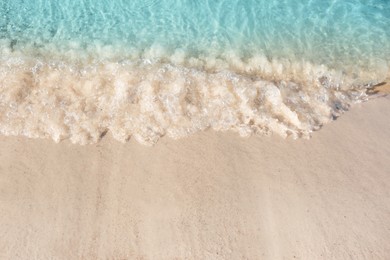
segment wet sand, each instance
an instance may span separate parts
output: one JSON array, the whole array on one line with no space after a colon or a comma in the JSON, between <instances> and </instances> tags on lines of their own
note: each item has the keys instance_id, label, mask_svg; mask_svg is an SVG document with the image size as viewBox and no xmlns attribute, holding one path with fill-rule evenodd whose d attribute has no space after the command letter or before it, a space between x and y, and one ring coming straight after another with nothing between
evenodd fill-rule
<instances>
[{"instance_id":1,"label":"wet sand","mask_svg":"<svg viewBox=\"0 0 390 260\"><path fill-rule=\"evenodd\" d=\"M99 144L87 146L72 145L68 141L57 144L49 140L36 140L19 137L0 137L0 259L390 259L390 97L383 97L355 106L343 116L314 134L311 140L284 140L278 137L261 137L241 138L233 133L218 133L209 131L176 141L165 137L154 147L143 146L132 140L125 145L114 140L108 134Z\"/></svg>"}]
</instances>

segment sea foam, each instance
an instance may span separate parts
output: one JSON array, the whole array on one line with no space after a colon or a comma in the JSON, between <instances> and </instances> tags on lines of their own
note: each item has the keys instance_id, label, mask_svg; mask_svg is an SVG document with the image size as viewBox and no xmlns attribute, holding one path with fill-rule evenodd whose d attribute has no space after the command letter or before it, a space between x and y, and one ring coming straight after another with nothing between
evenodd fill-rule
<instances>
[{"instance_id":1,"label":"sea foam","mask_svg":"<svg viewBox=\"0 0 390 260\"><path fill-rule=\"evenodd\" d=\"M7 135L22 135L35 138L49 137L57 141L68 139L75 143L83 144L97 142L108 130L117 140L125 141L132 137L144 144L153 144L162 136L166 135L173 138L180 138L208 128L220 131L231 130L238 132L243 137L254 133L263 134L277 133L282 136L301 137L308 137L312 132L339 115L352 104L366 99L365 89L376 82L362 81L364 75L354 78L347 74L331 70L323 66L316 66L309 63L297 63L269 60L265 57L257 56L244 61L233 55L216 58L183 57L178 49L172 56L150 55L154 51L149 50L137 60L107 61L88 61L88 63L77 63L72 61L29 58L19 54L13 54L0 59L0 133Z\"/></svg>"}]
</instances>

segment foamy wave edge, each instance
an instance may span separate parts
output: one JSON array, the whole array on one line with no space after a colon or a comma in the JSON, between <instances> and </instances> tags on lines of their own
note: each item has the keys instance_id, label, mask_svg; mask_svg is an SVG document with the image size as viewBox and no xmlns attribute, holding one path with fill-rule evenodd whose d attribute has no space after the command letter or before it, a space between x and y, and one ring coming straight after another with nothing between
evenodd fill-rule
<instances>
[{"instance_id":1,"label":"foamy wave edge","mask_svg":"<svg viewBox=\"0 0 390 260\"><path fill-rule=\"evenodd\" d=\"M210 128L217 131L233 130L242 136L276 133L284 137L309 137L311 133L341 114L353 103L367 100L366 89L375 82L362 81L337 71L303 62L295 64L285 61L270 61L263 57L254 57L246 62L230 57L229 61L201 60L184 61L176 56L167 60L142 58L136 61L125 60L118 62L111 61L82 63L70 63L33 57L9 56L0 58L0 133L7 135L20 135L32 138L51 138L57 142L67 139L74 143L82 144L97 143L108 130L116 140L124 142L133 137L141 143L149 145L156 143L164 135L177 139Z\"/></svg>"}]
</instances>

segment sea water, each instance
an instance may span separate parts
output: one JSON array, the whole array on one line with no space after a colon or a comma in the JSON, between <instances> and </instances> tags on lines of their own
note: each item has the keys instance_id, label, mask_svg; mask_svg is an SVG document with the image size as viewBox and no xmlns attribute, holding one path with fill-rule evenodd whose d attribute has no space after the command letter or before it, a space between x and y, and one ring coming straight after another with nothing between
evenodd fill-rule
<instances>
[{"instance_id":1,"label":"sea water","mask_svg":"<svg viewBox=\"0 0 390 260\"><path fill-rule=\"evenodd\" d=\"M153 144L164 134L176 139L207 129L236 131L241 135L278 133L282 136L306 137L348 109L351 104L365 100L367 88L386 80L390 75L390 1L384 0L104 0L0 0L0 133L7 135L21 135L38 138L50 137L57 141L67 139L80 144L97 142L108 130L117 140L125 141L132 137L145 144Z\"/></svg>"}]
</instances>

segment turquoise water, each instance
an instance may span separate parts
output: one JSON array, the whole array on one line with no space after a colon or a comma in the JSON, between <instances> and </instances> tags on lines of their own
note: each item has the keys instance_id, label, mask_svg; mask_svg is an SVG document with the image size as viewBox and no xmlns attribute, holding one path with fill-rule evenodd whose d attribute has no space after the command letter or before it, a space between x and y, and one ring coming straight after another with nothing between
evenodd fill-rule
<instances>
[{"instance_id":1,"label":"turquoise water","mask_svg":"<svg viewBox=\"0 0 390 260\"><path fill-rule=\"evenodd\" d=\"M108 129L118 140L126 140L132 136L143 143L153 143L161 136L181 137L210 127L217 130L236 130L242 135L277 132L283 136L306 136L347 109L351 104L366 99L365 88L388 79L390 72L390 0L301 0L297 1L257 0L159 0L110 1L106 0L59 1L51 0L2 0L0 4L0 45L1 49L0 70L0 131L5 134L22 135L33 137L51 137L57 140L69 138L74 142L83 143L95 142Z\"/></svg>"}]
</instances>

